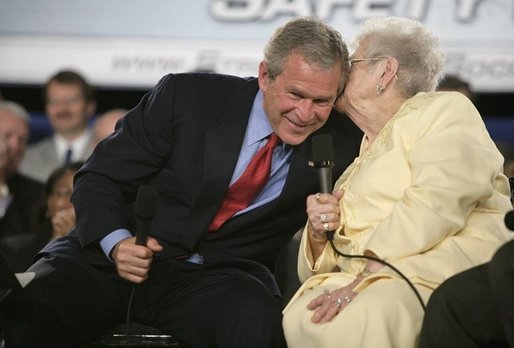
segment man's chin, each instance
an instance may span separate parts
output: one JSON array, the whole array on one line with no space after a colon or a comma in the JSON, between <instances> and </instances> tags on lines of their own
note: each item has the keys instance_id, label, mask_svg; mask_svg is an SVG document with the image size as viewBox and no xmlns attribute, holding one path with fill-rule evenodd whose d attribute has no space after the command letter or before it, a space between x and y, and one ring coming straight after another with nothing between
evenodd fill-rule
<instances>
[{"instance_id":1,"label":"man's chin","mask_svg":"<svg viewBox=\"0 0 514 348\"><path fill-rule=\"evenodd\" d=\"M296 134L286 134L282 139L282 141L286 144L291 145L293 146L298 145L305 141L305 139L312 133L307 133L309 134L304 134L300 135Z\"/></svg>"}]
</instances>

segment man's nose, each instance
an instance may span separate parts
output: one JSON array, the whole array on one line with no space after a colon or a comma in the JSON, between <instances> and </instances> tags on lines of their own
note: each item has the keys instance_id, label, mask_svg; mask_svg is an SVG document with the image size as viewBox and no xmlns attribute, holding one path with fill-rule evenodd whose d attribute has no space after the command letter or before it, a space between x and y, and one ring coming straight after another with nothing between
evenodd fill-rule
<instances>
[{"instance_id":1,"label":"man's nose","mask_svg":"<svg viewBox=\"0 0 514 348\"><path fill-rule=\"evenodd\" d=\"M300 115L299 115L302 120L307 120L312 118L313 112L314 104L312 100L307 98L303 98L299 103L298 108L300 111Z\"/></svg>"}]
</instances>

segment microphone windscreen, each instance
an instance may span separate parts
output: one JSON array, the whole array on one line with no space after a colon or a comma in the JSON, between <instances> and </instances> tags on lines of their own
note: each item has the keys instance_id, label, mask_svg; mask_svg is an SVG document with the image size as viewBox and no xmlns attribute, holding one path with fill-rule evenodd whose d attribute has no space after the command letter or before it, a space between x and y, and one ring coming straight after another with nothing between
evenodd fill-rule
<instances>
[{"instance_id":1,"label":"microphone windscreen","mask_svg":"<svg viewBox=\"0 0 514 348\"><path fill-rule=\"evenodd\" d=\"M149 185L142 185L139 189L137 195L135 206L135 213L137 217L144 220L148 220L153 219L156 213L158 200L158 191L153 186Z\"/></svg>"},{"instance_id":2,"label":"microphone windscreen","mask_svg":"<svg viewBox=\"0 0 514 348\"><path fill-rule=\"evenodd\" d=\"M332 141L332 136L328 134L321 134L313 137L312 140L312 160L315 164L323 162L334 162L334 155Z\"/></svg>"},{"instance_id":3,"label":"microphone windscreen","mask_svg":"<svg viewBox=\"0 0 514 348\"><path fill-rule=\"evenodd\" d=\"M509 230L514 231L514 211L509 211L505 216L504 221L506 226Z\"/></svg>"}]
</instances>

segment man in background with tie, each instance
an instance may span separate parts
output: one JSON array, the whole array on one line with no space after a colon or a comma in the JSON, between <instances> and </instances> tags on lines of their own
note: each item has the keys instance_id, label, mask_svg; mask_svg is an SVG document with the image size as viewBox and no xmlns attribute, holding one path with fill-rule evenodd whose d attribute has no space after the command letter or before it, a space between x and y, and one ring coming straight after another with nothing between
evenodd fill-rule
<instances>
[{"instance_id":1,"label":"man in background with tie","mask_svg":"<svg viewBox=\"0 0 514 348\"><path fill-rule=\"evenodd\" d=\"M58 72L49 79L45 85L43 92L43 98L47 116L53 130L53 135L42 140L35 144L29 146L19 171L26 175L42 182L46 182L47 178L55 168L73 161L83 161L92 153L92 133L88 126L89 120L95 115L96 104L93 90L84 77L75 71L65 70Z\"/></svg>"},{"instance_id":2,"label":"man in background with tie","mask_svg":"<svg viewBox=\"0 0 514 348\"><path fill-rule=\"evenodd\" d=\"M24 290L34 306L23 313L3 312L6 342L14 347L67 346L94 339L116 324L124 322L132 286L136 284L131 313L131 320L152 326L192 347L284 347L280 292L272 273L277 253L306 221L305 202L307 194L319 191L317 169L307 166L311 158L310 137L314 134L332 134L335 154L334 178L355 159L362 134L347 118L333 111L333 104L344 85L348 68L348 53L339 33L316 19L305 18L291 21L277 30L265 48L264 60L259 65L258 78L245 78L205 73L169 74L124 117L116 135L99 144L88 162L77 175L72 200L76 209L77 227L71 234L49 244L29 271L36 272L36 279ZM150 184L159 191L157 212L145 247L135 243L135 218L132 206L139 186Z\"/></svg>"}]
</instances>

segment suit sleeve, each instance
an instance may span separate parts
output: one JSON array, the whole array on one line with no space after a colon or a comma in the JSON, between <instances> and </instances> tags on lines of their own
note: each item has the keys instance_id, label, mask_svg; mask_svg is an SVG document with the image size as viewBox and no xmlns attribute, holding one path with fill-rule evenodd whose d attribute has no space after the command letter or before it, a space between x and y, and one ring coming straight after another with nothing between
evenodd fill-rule
<instances>
[{"instance_id":1,"label":"suit sleeve","mask_svg":"<svg viewBox=\"0 0 514 348\"><path fill-rule=\"evenodd\" d=\"M163 166L173 147L173 127L175 84L175 79L173 75L166 75L151 92L144 96L140 103L125 116L121 125L115 132L114 136L110 137L99 144L90 158L76 176L72 200L77 214L77 228L82 246L98 241L114 230L122 228L130 230L131 222L131 212L127 203L134 200L138 187L152 178Z\"/></svg>"}]
</instances>

